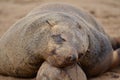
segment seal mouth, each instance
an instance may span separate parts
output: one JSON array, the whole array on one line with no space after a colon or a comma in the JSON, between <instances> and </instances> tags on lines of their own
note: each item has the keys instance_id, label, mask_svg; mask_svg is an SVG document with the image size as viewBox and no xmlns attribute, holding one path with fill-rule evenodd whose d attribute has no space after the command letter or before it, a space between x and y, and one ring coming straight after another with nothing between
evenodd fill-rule
<instances>
[{"instance_id":1,"label":"seal mouth","mask_svg":"<svg viewBox=\"0 0 120 80\"><path fill-rule=\"evenodd\" d=\"M70 62L65 61L57 67L61 68L65 68L65 67L73 65L77 63L76 61Z\"/></svg>"},{"instance_id":2,"label":"seal mouth","mask_svg":"<svg viewBox=\"0 0 120 80\"><path fill-rule=\"evenodd\" d=\"M56 49L53 49L48 57L46 61L52 65L56 67L59 67L60 68L72 65L78 62L79 60L78 61L79 57L78 59L78 53L74 53L72 52L67 55L63 54L62 56L62 53L60 54L56 52Z\"/></svg>"},{"instance_id":3,"label":"seal mouth","mask_svg":"<svg viewBox=\"0 0 120 80\"><path fill-rule=\"evenodd\" d=\"M72 57L69 57L65 59L63 59L58 56L53 55L55 56L50 56L47 60L47 62L56 67L63 68L67 66L69 66L74 64L78 62L78 60L74 54Z\"/></svg>"}]
</instances>

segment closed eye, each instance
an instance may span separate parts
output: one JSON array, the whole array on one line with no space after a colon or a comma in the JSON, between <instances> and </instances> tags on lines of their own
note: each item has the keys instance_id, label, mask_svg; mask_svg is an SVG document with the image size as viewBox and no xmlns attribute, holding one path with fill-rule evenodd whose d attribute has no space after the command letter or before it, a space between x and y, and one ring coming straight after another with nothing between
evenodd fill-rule
<instances>
[{"instance_id":1,"label":"closed eye","mask_svg":"<svg viewBox=\"0 0 120 80\"><path fill-rule=\"evenodd\" d=\"M61 44L66 41L65 39L61 37L61 34L56 34L58 35L52 35L53 40L58 44Z\"/></svg>"}]
</instances>

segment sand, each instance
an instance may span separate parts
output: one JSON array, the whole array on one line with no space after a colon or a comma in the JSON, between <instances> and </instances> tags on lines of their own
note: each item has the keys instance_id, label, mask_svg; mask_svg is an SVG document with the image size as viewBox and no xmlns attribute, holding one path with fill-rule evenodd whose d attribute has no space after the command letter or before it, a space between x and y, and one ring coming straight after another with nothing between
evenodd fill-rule
<instances>
[{"instance_id":1,"label":"sand","mask_svg":"<svg viewBox=\"0 0 120 80\"><path fill-rule=\"evenodd\" d=\"M18 20L23 17L34 8L44 3L57 2L63 2L71 4L79 8L81 8L95 16L99 22L103 25L103 27L108 34L113 37L117 37L120 36L120 0L0 0L0 37L6 32L11 25L12 25ZM120 80L120 68L118 65L118 67L112 70L110 70L103 74L95 78L89 79L90 80ZM0 80L34 80L32 79L24 79L14 78L10 77L0 76Z\"/></svg>"}]
</instances>

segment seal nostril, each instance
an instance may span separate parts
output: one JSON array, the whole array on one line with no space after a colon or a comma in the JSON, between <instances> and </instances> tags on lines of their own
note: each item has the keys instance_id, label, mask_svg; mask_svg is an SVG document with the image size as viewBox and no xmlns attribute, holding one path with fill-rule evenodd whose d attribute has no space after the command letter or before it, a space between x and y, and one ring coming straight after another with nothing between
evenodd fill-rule
<instances>
[{"instance_id":1,"label":"seal nostril","mask_svg":"<svg viewBox=\"0 0 120 80\"><path fill-rule=\"evenodd\" d=\"M69 61L76 61L77 59L78 58L74 55L70 55L68 58Z\"/></svg>"}]
</instances>

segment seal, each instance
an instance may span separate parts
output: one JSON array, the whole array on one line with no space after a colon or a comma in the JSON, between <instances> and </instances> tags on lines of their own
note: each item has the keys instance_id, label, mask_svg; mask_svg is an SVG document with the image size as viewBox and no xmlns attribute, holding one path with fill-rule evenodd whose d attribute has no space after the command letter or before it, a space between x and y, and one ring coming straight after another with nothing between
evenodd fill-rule
<instances>
[{"instance_id":1,"label":"seal","mask_svg":"<svg viewBox=\"0 0 120 80\"><path fill-rule=\"evenodd\" d=\"M45 61L49 63L51 65L58 68L62 68L65 67L78 63L81 68L82 66L82 68L87 75L88 76L94 76L100 74L104 72L111 66L113 58L113 51L111 43L107 35L99 23L89 14L70 5L65 4L53 3L54 4L49 4L43 5L33 10L27 15L17 22L1 37L0 42L0 74L18 77L32 77L36 76L37 72L41 66L41 64Z\"/></svg>"}]
</instances>

